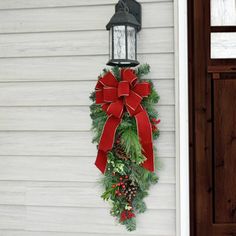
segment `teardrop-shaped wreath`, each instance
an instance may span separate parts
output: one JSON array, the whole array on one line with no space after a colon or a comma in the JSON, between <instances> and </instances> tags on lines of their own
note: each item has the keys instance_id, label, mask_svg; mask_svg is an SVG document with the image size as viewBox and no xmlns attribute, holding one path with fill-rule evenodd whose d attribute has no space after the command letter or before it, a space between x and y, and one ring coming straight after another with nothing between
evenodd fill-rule
<instances>
[{"instance_id":1,"label":"teardrop-shaped wreath","mask_svg":"<svg viewBox=\"0 0 236 236\"><path fill-rule=\"evenodd\" d=\"M153 146L153 140L157 139L159 135L159 130L157 126L160 122L156 108L159 98L152 82L141 78L149 73L150 69L149 65L145 64L140 66L135 70L127 68L114 67L110 70L104 69L103 74L99 76L95 91L91 95L90 99L94 102L90 107L92 122L92 129L95 134L93 142L98 144L98 155L95 163L104 175L101 181L105 189L102 198L112 204L111 215L115 216L121 224L125 225L128 230L132 231L136 229L136 213L142 213L146 210L146 206L143 200L148 194L150 186L158 182L158 178L154 170L156 155L155 149Z\"/></svg>"}]
</instances>

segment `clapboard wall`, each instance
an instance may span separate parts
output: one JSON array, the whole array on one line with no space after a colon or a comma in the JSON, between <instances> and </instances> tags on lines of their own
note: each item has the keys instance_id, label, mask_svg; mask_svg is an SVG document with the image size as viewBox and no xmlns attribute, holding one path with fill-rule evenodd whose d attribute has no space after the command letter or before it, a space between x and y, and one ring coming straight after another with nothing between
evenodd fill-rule
<instances>
[{"instance_id":1,"label":"clapboard wall","mask_svg":"<svg viewBox=\"0 0 236 236\"><path fill-rule=\"evenodd\" d=\"M103 29L114 12L115 0L0 0L0 192L0 236L99 236L103 235L116 236L129 235L122 226L118 226L110 215L108 205L100 199L101 190L97 181L100 175L93 164L96 156L96 148L91 142L89 110L89 94L94 88L97 76L103 68L108 59L108 32ZM161 97L158 109L162 121L160 127L161 135L157 143L159 157L160 175L160 183L152 189L146 201L149 209L145 214L138 217L138 230L130 235L175 236L175 126L174 112L175 108L174 93L173 2L169 0L141 0L143 8L143 28L139 35L139 62L148 62L153 69L148 78L153 80Z\"/></svg>"}]
</instances>

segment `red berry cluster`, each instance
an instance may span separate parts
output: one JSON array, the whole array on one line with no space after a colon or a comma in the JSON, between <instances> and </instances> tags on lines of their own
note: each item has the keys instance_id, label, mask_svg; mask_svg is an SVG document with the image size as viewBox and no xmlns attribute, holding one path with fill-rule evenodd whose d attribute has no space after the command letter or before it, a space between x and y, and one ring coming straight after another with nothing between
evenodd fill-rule
<instances>
[{"instance_id":1,"label":"red berry cluster","mask_svg":"<svg viewBox=\"0 0 236 236\"><path fill-rule=\"evenodd\" d=\"M123 191L120 190L124 189L123 190L126 188L124 181L125 181L130 177L126 176L123 176L125 177L120 177L119 180L121 180L117 183L112 185L112 188L117 188L115 192L116 195L120 197L121 196L123 195Z\"/></svg>"},{"instance_id":2,"label":"red berry cluster","mask_svg":"<svg viewBox=\"0 0 236 236\"><path fill-rule=\"evenodd\" d=\"M159 118L158 120L154 118L150 121L152 121L152 131L154 132L158 131L158 127L157 126L161 121Z\"/></svg>"},{"instance_id":3,"label":"red berry cluster","mask_svg":"<svg viewBox=\"0 0 236 236\"><path fill-rule=\"evenodd\" d=\"M121 213L120 217L120 221L123 222L126 220L130 219L136 216L135 215L132 211L131 211L125 210Z\"/></svg>"}]
</instances>

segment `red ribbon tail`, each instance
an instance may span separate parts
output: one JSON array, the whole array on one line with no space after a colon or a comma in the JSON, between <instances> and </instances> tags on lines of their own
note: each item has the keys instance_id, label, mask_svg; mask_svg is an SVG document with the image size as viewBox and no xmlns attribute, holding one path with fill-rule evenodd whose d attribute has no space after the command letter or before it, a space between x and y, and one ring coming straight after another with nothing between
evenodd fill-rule
<instances>
[{"instance_id":1,"label":"red ribbon tail","mask_svg":"<svg viewBox=\"0 0 236 236\"><path fill-rule=\"evenodd\" d=\"M99 150L97 156L97 158L95 164L100 171L104 174L106 169L107 161L107 153L103 151Z\"/></svg>"},{"instance_id":2,"label":"red ribbon tail","mask_svg":"<svg viewBox=\"0 0 236 236\"><path fill-rule=\"evenodd\" d=\"M152 132L151 124L147 113L144 109L143 111L135 115L135 119L136 119L138 133L140 141L143 151L144 156L146 157L146 161L143 163L143 167L152 172L154 171L154 153L153 149Z\"/></svg>"},{"instance_id":3,"label":"red ribbon tail","mask_svg":"<svg viewBox=\"0 0 236 236\"><path fill-rule=\"evenodd\" d=\"M101 137L98 149L99 149L98 152L97 158L95 164L102 173L104 173L106 169L107 161L107 152L112 149L115 137L115 135L117 128L119 125L121 121L121 118L117 118L113 116L110 116L107 120L104 126L103 132Z\"/></svg>"},{"instance_id":4,"label":"red ribbon tail","mask_svg":"<svg viewBox=\"0 0 236 236\"><path fill-rule=\"evenodd\" d=\"M148 159L144 162L142 166L146 169L150 171L150 172L154 172L154 157L153 144L151 143L147 143L149 144L142 144L144 154L146 157Z\"/></svg>"}]
</instances>

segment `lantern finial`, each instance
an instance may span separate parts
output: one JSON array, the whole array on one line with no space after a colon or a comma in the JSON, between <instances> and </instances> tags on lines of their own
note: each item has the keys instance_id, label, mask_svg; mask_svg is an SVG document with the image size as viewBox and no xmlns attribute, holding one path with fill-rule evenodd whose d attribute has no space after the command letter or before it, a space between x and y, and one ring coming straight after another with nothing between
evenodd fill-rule
<instances>
[{"instance_id":1,"label":"lantern finial","mask_svg":"<svg viewBox=\"0 0 236 236\"><path fill-rule=\"evenodd\" d=\"M118 11L121 10L119 11L125 10L123 11L129 12L129 9L127 5L123 0L119 0L118 4L117 5L117 9Z\"/></svg>"}]
</instances>

